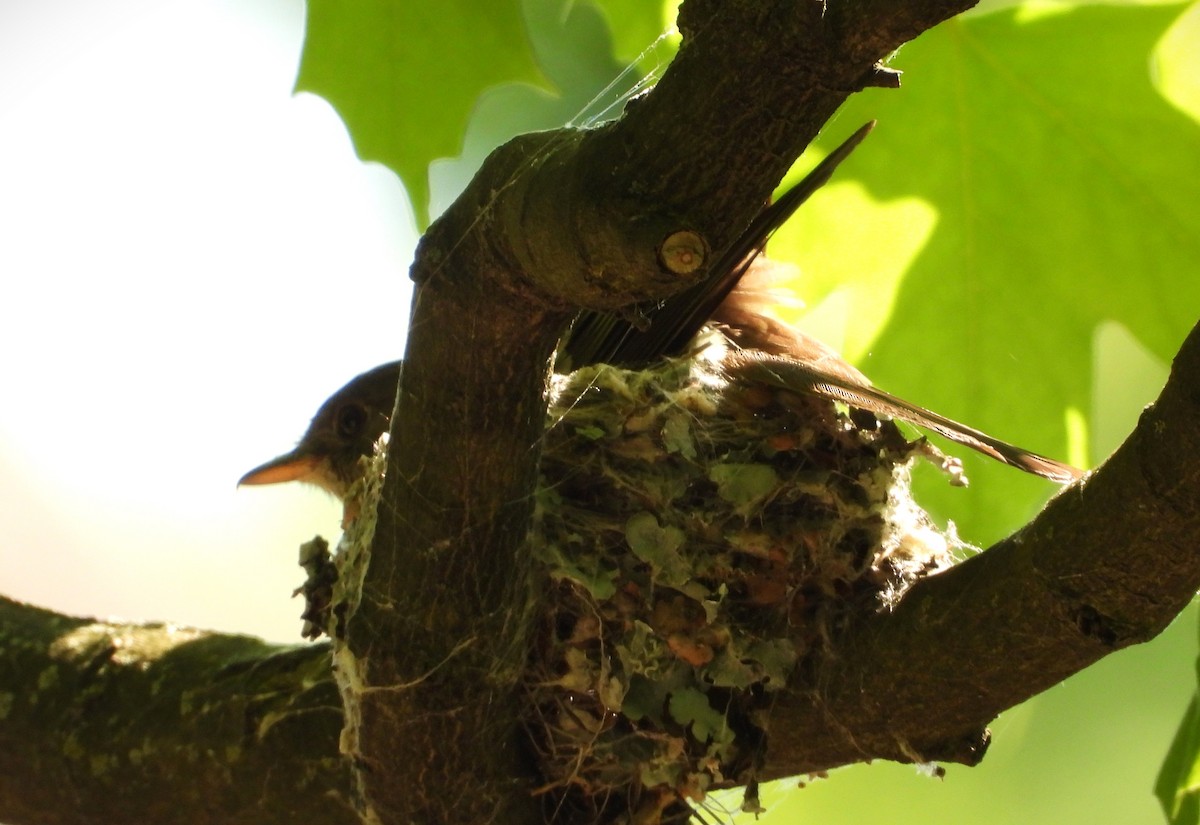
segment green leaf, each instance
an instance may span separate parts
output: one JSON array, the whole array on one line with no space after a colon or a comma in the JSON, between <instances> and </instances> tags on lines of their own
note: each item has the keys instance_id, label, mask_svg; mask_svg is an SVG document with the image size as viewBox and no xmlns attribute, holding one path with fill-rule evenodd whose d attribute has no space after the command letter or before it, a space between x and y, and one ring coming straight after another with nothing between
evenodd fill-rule
<instances>
[{"instance_id":1,"label":"green leaf","mask_svg":"<svg viewBox=\"0 0 1200 825\"><path fill-rule=\"evenodd\" d=\"M624 95L640 81L641 71L627 69L611 57L612 44L608 25L598 7L573 0L524 0L523 6L530 40L541 71L556 94L547 94L545 89L524 83L507 83L488 89L477 100L464 137L462 154L454 158L438 159L431 164L432 208L435 215L452 202L475 174L484 158L497 146L522 133L559 128L567 123L587 127L619 116Z\"/></svg>"},{"instance_id":2,"label":"green leaf","mask_svg":"<svg viewBox=\"0 0 1200 825\"><path fill-rule=\"evenodd\" d=\"M772 466L763 464L728 463L713 466L709 469L708 476L718 487L718 494L728 502L734 505L737 512L744 516L748 515L756 509L764 500L778 489L779 481L778 475Z\"/></svg>"},{"instance_id":3,"label":"green leaf","mask_svg":"<svg viewBox=\"0 0 1200 825\"><path fill-rule=\"evenodd\" d=\"M761 677L757 669L749 663L743 661L736 655L728 649L724 649L707 665L703 669L703 676L706 681L717 687L726 687L738 689L745 689L756 683Z\"/></svg>"},{"instance_id":4,"label":"green leaf","mask_svg":"<svg viewBox=\"0 0 1200 825\"><path fill-rule=\"evenodd\" d=\"M729 735L723 715L711 706L706 695L696 688L683 688L672 693L669 700L668 709L671 717L681 724L689 726L693 737L701 744L710 740L721 741Z\"/></svg>"},{"instance_id":5,"label":"green leaf","mask_svg":"<svg viewBox=\"0 0 1200 825\"><path fill-rule=\"evenodd\" d=\"M581 437L594 441L605 437L607 434L603 428L591 425L580 426L575 428L574 432Z\"/></svg>"},{"instance_id":6,"label":"green leaf","mask_svg":"<svg viewBox=\"0 0 1200 825\"><path fill-rule=\"evenodd\" d=\"M1155 783L1155 792L1170 825L1195 825L1200 822L1200 703L1194 696L1176 733Z\"/></svg>"},{"instance_id":7,"label":"green leaf","mask_svg":"<svg viewBox=\"0 0 1200 825\"><path fill-rule=\"evenodd\" d=\"M556 543L544 544L539 542L535 546L535 552L540 561L545 564L553 577L573 580L585 588L594 598L603 600L611 597L616 591L616 583L617 571L609 567L605 561L594 554L583 552L577 546L563 547Z\"/></svg>"},{"instance_id":8,"label":"green leaf","mask_svg":"<svg viewBox=\"0 0 1200 825\"><path fill-rule=\"evenodd\" d=\"M718 687L746 688L754 684L759 684L767 691L779 690L786 686L787 680L797 661L797 655L794 644L788 639L756 640L743 648L741 643L732 643L721 651L714 660L703 668L703 677L706 682Z\"/></svg>"},{"instance_id":9,"label":"green leaf","mask_svg":"<svg viewBox=\"0 0 1200 825\"><path fill-rule=\"evenodd\" d=\"M642 675L635 673L630 679L629 688L625 695L621 709L622 714L635 721L646 719L661 724L663 710L667 697L668 690L665 686Z\"/></svg>"},{"instance_id":10,"label":"green leaf","mask_svg":"<svg viewBox=\"0 0 1200 825\"><path fill-rule=\"evenodd\" d=\"M591 0L605 15L612 33L614 54L622 63L631 63L637 60L673 22L677 3L647 2L643 0Z\"/></svg>"},{"instance_id":11,"label":"green leaf","mask_svg":"<svg viewBox=\"0 0 1200 825\"><path fill-rule=\"evenodd\" d=\"M1200 150L1198 123L1165 101L1152 83L1150 54L1184 6L1085 6L1027 7L950 21L901 49L891 65L905 72L901 90L871 90L853 98L827 132L834 141L868 118L879 118L880 125L829 186L781 233L772 254L802 263L806 299L818 306L815 320L846 319L845 351L880 387L1030 449L1079 462L1087 460L1085 414L1091 407L1093 333L1102 322L1117 320L1157 356L1169 359L1200 312ZM955 517L968 540L989 543L1026 519L1054 487L968 455L971 492L952 491L940 480L919 490L923 504Z\"/></svg>"},{"instance_id":12,"label":"green leaf","mask_svg":"<svg viewBox=\"0 0 1200 825\"><path fill-rule=\"evenodd\" d=\"M1197 825L1200 821L1200 692L1193 696L1176 732L1166 757L1155 782L1154 792L1160 803L1170 825ZM1195 667L1198 681L1200 681L1200 658Z\"/></svg>"},{"instance_id":13,"label":"green leaf","mask_svg":"<svg viewBox=\"0 0 1200 825\"><path fill-rule=\"evenodd\" d=\"M691 570L679 552L685 540L685 535L681 529L672 525L662 527L652 513L644 511L631 516L627 521L625 528L626 539L633 553L641 560L651 565L655 572L655 578L668 585L682 585L690 578Z\"/></svg>"},{"instance_id":14,"label":"green leaf","mask_svg":"<svg viewBox=\"0 0 1200 825\"><path fill-rule=\"evenodd\" d=\"M692 438L690 417L681 411L668 414L662 429L663 446L668 453L677 453L690 460L694 460L698 454Z\"/></svg>"},{"instance_id":15,"label":"green leaf","mask_svg":"<svg viewBox=\"0 0 1200 825\"><path fill-rule=\"evenodd\" d=\"M397 172L407 189L420 226L427 226L429 190L427 168L433 158L457 155L472 107L484 89L509 81L545 85L527 38L519 0L443 0L434 4L413 0L308 0L306 33L296 90L318 93L332 104L346 124L360 159L377 161Z\"/></svg>"},{"instance_id":16,"label":"green leaf","mask_svg":"<svg viewBox=\"0 0 1200 825\"><path fill-rule=\"evenodd\" d=\"M760 640L748 648L746 655L760 664L765 690L770 691L784 689L799 657L794 643L788 638Z\"/></svg>"}]
</instances>

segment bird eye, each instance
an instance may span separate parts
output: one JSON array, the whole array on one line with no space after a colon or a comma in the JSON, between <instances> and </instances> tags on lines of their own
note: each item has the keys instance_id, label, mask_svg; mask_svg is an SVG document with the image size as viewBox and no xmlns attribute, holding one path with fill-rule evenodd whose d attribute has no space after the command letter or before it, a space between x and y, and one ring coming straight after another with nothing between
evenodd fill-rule
<instances>
[{"instance_id":1,"label":"bird eye","mask_svg":"<svg viewBox=\"0 0 1200 825\"><path fill-rule=\"evenodd\" d=\"M348 404L338 411L336 419L336 433L341 437L349 439L356 437L361 432L366 420L366 411L360 404Z\"/></svg>"}]
</instances>

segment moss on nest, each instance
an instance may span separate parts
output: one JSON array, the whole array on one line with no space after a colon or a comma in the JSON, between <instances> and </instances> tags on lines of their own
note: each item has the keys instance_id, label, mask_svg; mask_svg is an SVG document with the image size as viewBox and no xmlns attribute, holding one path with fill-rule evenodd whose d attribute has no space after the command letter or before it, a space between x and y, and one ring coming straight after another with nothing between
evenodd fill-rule
<instances>
[{"instance_id":1,"label":"moss on nest","mask_svg":"<svg viewBox=\"0 0 1200 825\"><path fill-rule=\"evenodd\" d=\"M642 372L597 365L554 380L531 543L548 585L535 609L537 625L524 685L524 719L544 780L540 788L548 820L646 824L686 822L709 790L746 784L745 810L757 810L754 775L765 754L772 694L788 686L814 686L824 657L835 654L840 631L853 616L887 609L916 579L950 563L949 543L911 498L908 472L915 456L945 459L923 441L909 442L894 424L813 396L726 380L720 369L720 346L697 357L668 361ZM352 519L339 547L331 616L327 560L315 566L306 619L338 638L348 595L363 572L386 461L385 445L379 445L348 497L348 510L372 516ZM348 713L342 745L353 752L357 725L357 673L351 661L340 661L339 674ZM954 462L946 462L952 483L963 483Z\"/></svg>"},{"instance_id":2,"label":"moss on nest","mask_svg":"<svg viewBox=\"0 0 1200 825\"><path fill-rule=\"evenodd\" d=\"M716 356L670 361L645 372L597 366L557 379L547 431L533 542L550 581L527 677L527 727L541 763L548 815L570 812L604 822L685 821L709 789L748 783L746 807L754 810L753 775L764 754L772 693L817 672L848 616L880 609L920 576L949 562L947 542L910 498L907 468L924 446L907 440L894 425L858 411L848 413L827 400L725 381Z\"/></svg>"}]
</instances>

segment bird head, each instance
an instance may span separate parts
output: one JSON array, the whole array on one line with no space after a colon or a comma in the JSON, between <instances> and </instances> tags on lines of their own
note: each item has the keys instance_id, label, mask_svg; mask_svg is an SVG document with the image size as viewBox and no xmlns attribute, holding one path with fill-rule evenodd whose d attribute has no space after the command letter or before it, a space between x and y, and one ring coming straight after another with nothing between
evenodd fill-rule
<instances>
[{"instance_id":1,"label":"bird head","mask_svg":"<svg viewBox=\"0 0 1200 825\"><path fill-rule=\"evenodd\" d=\"M302 438L294 449L258 466L239 479L238 485L255 485L299 481L316 485L343 499L355 479L361 474L359 459L372 453L375 442L388 428L395 401L402 362L394 361L377 367L356 377L336 392L320 407Z\"/></svg>"}]
</instances>

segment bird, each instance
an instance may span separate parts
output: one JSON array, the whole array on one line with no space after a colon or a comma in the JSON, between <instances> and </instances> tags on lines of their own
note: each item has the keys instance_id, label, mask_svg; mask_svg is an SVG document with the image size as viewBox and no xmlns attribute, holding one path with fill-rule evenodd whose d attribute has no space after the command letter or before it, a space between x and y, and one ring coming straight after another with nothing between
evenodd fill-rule
<instances>
[{"instance_id":1,"label":"bird","mask_svg":"<svg viewBox=\"0 0 1200 825\"><path fill-rule=\"evenodd\" d=\"M820 341L770 315L770 265L761 255L769 238L809 196L828 181L839 164L862 142L876 124L873 120L858 129L799 182L763 210L713 264L699 283L665 300L625 313L582 311L560 344L555 367L560 373L597 363L639 369L666 357L682 355L705 325L715 326L732 345L722 364L730 380L759 382L780 389L824 397L856 408L906 421L1021 470L1064 484L1082 477L1082 470L1001 440L875 387L864 374ZM298 481L314 484L342 500L361 471L360 458L371 454L380 435L388 429L402 369L402 361L389 361L357 376L324 401L295 448L250 470L238 481L239 486Z\"/></svg>"}]
</instances>

